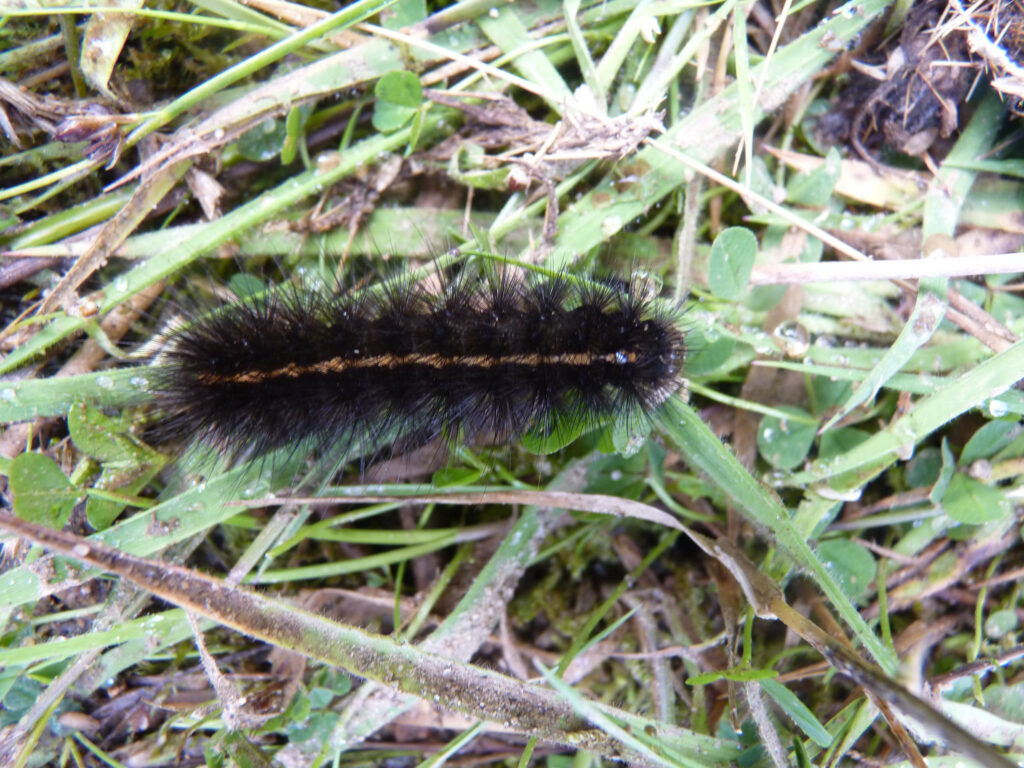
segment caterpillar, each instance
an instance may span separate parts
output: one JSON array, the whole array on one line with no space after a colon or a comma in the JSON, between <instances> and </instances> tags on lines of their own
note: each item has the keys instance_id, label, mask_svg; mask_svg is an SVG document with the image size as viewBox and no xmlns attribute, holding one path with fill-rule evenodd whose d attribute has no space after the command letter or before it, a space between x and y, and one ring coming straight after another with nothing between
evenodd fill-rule
<instances>
[{"instance_id":1,"label":"caterpillar","mask_svg":"<svg viewBox=\"0 0 1024 768\"><path fill-rule=\"evenodd\" d=\"M448 443L490 436L510 441L533 429L549 433L558 423L589 427L617 418L644 419L681 386L686 343L676 310L649 297L641 281L579 279L568 276L526 280L505 271L490 277L467 276L466 271L442 280L441 290L431 292L418 283L387 281L378 290L355 293L292 289L242 300L202 316L173 333L163 357L155 394L168 431L187 435L231 458L259 457L305 440L324 449L339 442L384 441L410 449L440 439Z\"/></svg>"}]
</instances>

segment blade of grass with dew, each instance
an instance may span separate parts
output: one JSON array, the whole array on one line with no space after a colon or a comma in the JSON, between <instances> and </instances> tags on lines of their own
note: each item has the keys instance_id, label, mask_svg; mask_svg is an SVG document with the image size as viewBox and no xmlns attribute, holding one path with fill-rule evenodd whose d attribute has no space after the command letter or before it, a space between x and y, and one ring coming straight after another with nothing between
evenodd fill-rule
<instances>
[{"instance_id":1,"label":"blade of grass with dew","mask_svg":"<svg viewBox=\"0 0 1024 768\"><path fill-rule=\"evenodd\" d=\"M512 65L527 80L544 85L545 89L551 92L553 102L548 105L556 114L560 114L564 108L564 102L572 97L572 93L560 74L542 50L529 50L516 59ZM498 15L483 14L475 21L488 38L506 53L516 49L529 42L528 31L514 6L502 6L496 9Z\"/></svg>"},{"instance_id":2,"label":"blade of grass with dew","mask_svg":"<svg viewBox=\"0 0 1024 768\"><path fill-rule=\"evenodd\" d=\"M656 417L656 423L691 467L710 478L751 521L770 532L774 540L797 564L811 575L852 631L857 641L866 648L888 674L894 674L897 666L896 656L880 642L827 569L793 525L788 511L771 491L756 481L692 409L674 395L662 406Z\"/></svg>"},{"instance_id":3,"label":"blade of grass with dew","mask_svg":"<svg viewBox=\"0 0 1024 768\"><path fill-rule=\"evenodd\" d=\"M596 64L595 72L601 92L607 93L611 90L628 55L638 37L653 24L660 24L655 3L636 3L625 23L621 24L611 42L605 50L600 61ZM678 3L666 3L675 7L667 8L666 16L673 16L687 9L693 4L688 0Z\"/></svg>"},{"instance_id":4,"label":"blade of grass with dew","mask_svg":"<svg viewBox=\"0 0 1024 768\"><path fill-rule=\"evenodd\" d=\"M918 395L935 395L953 381L953 377L942 377L927 375L895 374L884 385L886 389ZM822 376L833 380L860 381L864 373L862 370L782 361L760 361L758 365L803 373L812 376ZM990 403L995 409L1010 413L1024 414L1024 393L1012 390L990 399Z\"/></svg>"},{"instance_id":5,"label":"blade of grass with dew","mask_svg":"<svg viewBox=\"0 0 1024 768\"><path fill-rule=\"evenodd\" d=\"M925 240L932 235L940 234L952 237L956 232L963 208L977 175L974 171L956 168L956 163L980 157L989 153L998 139L1007 107L996 92L989 92L984 98L940 168L936 182L930 186L925 198L922 222L922 236Z\"/></svg>"},{"instance_id":6,"label":"blade of grass with dew","mask_svg":"<svg viewBox=\"0 0 1024 768\"><path fill-rule=\"evenodd\" d=\"M742 5L736 0L723 0L686 41L681 50L669 57L658 57L653 68L638 86L631 109L633 112L657 109L665 100L666 93L671 84L676 81L685 67L690 66L702 47L710 44L712 39L734 11ZM694 2L691 7L697 8L703 6L702 2ZM689 24L686 20L683 29Z\"/></svg>"},{"instance_id":7,"label":"blade of grass with dew","mask_svg":"<svg viewBox=\"0 0 1024 768\"><path fill-rule=\"evenodd\" d=\"M733 47L736 69L737 103L739 107L741 130L740 144L743 154L745 174L744 183L747 187L752 186L754 129L756 123L751 105L754 92L749 59L749 43L747 39L747 7L742 3L732 10L733 23L732 27ZM739 164L738 154L733 167ZM760 75L765 76L763 67Z\"/></svg>"},{"instance_id":8,"label":"blade of grass with dew","mask_svg":"<svg viewBox=\"0 0 1024 768\"><path fill-rule=\"evenodd\" d=\"M244 580L248 584L262 584L289 583L309 579L322 579L346 574L364 572L403 562L450 547L461 538L454 534L436 537L425 543L390 549L385 552L344 560L313 565L279 569L267 569Z\"/></svg>"},{"instance_id":9,"label":"blade of grass with dew","mask_svg":"<svg viewBox=\"0 0 1024 768\"><path fill-rule=\"evenodd\" d=\"M527 507L509 530L502 542L453 610L420 646L424 650L467 661L490 633L497 608L495 596L518 582L540 540L546 535L547 529L536 507ZM373 684L367 683L360 693L357 706L348 707L328 738L332 749L339 750L364 740L380 727L414 705L414 697L403 697L397 701L390 695L381 696L372 693Z\"/></svg>"},{"instance_id":10,"label":"blade of grass with dew","mask_svg":"<svg viewBox=\"0 0 1024 768\"><path fill-rule=\"evenodd\" d=\"M80 402L109 407L125 407L146 402L151 396L147 394L149 383L147 368L135 367L59 378L37 379L26 379L6 382L0 385L0 422L7 423L64 415L72 404Z\"/></svg>"},{"instance_id":11,"label":"blade of grass with dew","mask_svg":"<svg viewBox=\"0 0 1024 768\"><path fill-rule=\"evenodd\" d=\"M784 480L787 486L803 486L828 481L827 486L834 493L845 494L861 486L914 448L917 443L949 421L974 408L986 406L990 409L993 398L1011 394L1008 390L1019 380L1024 369L1024 340L1013 345L959 377L939 392L916 403L911 411L844 454L825 462L817 462L808 470L795 473Z\"/></svg>"},{"instance_id":12,"label":"blade of grass with dew","mask_svg":"<svg viewBox=\"0 0 1024 768\"><path fill-rule=\"evenodd\" d=\"M15 250L53 242L57 240L82 231L113 216L123 207L134 192L134 187L110 193L34 221L6 244L5 250Z\"/></svg>"},{"instance_id":13,"label":"blade of grass with dew","mask_svg":"<svg viewBox=\"0 0 1024 768\"><path fill-rule=\"evenodd\" d=\"M274 31L282 36L293 33L294 29L288 25L260 11L233 0L192 0L192 4L209 12L231 20L262 28L269 37Z\"/></svg>"},{"instance_id":14,"label":"blade of grass with dew","mask_svg":"<svg viewBox=\"0 0 1024 768\"><path fill-rule=\"evenodd\" d=\"M411 207L376 208L358 228L355 236L349 244L350 228L341 227L325 232L261 231L245 230L235 241L240 256L262 255L277 256L319 256L338 257L346 252L350 255L379 255L383 252L390 258L426 258L437 254L440 244L463 241L461 231L466 217L462 211ZM191 238L212 226L214 222L199 222L131 235L109 256L129 260L142 260L154 253L168 250L175 244ZM19 257L58 258L75 258L84 252L86 244L78 241L9 247ZM470 215L471 226L486 229L495 221L494 214L481 212ZM519 249L527 244L527 234L514 231L503 243L510 248ZM289 221L301 217L287 212L281 218Z\"/></svg>"},{"instance_id":15,"label":"blade of grass with dew","mask_svg":"<svg viewBox=\"0 0 1024 768\"><path fill-rule=\"evenodd\" d=\"M945 337L941 343L918 349L905 364L903 370L907 374L917 373L926 376L939 371L969 369L990 358L992 352L975 338L961 335L953 338ZM829 347L812 345L806 356L812 363L834 366L848 370L863 369L858 372L862 375L879 361L885 353L885 348L869 347Z\"/></svg>"},{"instance_id":16,"label":"blade of grass with dew","mask_svg":"<svg viewBox=\"0 0 1024 768\"><path fill-rule=\"evenodd\" d=\"M37 664L54 662L73 657L88 651L135 641L146 641L152 652L158 643L163 646L170 645L191 634L183 612L179 608L122 622L116 628L103 631L93 631L70 637L60 637L33 645L0 649L0 667L6 668L11 665ZM214 626L212 622L206 621L206 626Z\"/></svg>"},{"instance_id":17,"label":"blade of grass with dew","mask_svg":"<svg viewBox=\"0 0 1024 768\"><path fill-rule=\"evenodd\" d=\"M921 287L913 310L902 331L877 364L860 382L843 405L822 428L820 432L826 432L854 409L873 399L886 382L899 372L914 353L931 339L946 312L945 290L948 280L931 278L921 281Z\"/></svg>"},{"instance_id":18,"label":"blade of grass with dew","mask_svg":"<svg viewBox=\"0 0 1024 768\"><path fill-rule=\"evenodd\" d=\"M580 0L563 0L566 26L580 72L596 103L602 105L607 105L607 96L602 84L597 76L596 67L577 19L580 6Z\"/></svg>"}]
</instances>

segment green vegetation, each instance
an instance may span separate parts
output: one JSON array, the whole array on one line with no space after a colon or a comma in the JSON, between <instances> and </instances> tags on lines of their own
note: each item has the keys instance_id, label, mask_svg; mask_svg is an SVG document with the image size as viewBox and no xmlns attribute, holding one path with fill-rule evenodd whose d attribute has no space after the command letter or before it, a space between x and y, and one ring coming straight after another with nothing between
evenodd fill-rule
<instances>
[{"instance_id":1,"label":"green vegetation","mask_svg":"<svg viewBox=\"0 0 1024 768\"><path fill-rule=\"evenodd\" d=\"M982 84L968 95L951 71L988 76L955 14L942 24L925 3L778 6L662 0L428 4L422 0L365 0L346 6L225 0L46 6L28 0L0 13L0 284L3 294L0 466L3 497L20 519L0 522L47 547L5 541L0 584L0 760L3 765L200 765L439 764L449 759L566 768L619 759L660 766L899 764L1005 766L1020 749L1020 504L1024 458L1024 372L1019 104ZM685 303L688 385L645 424L612 424L593 434L530 434L519 444L437 450L379 468L379 445L343 460L296 451L233 467L160 435L150 395L162 341L184 313L236 296L306 284L370 291L383 275L429 281L437 269L481 267L499 260L545 272L641 274ZM936 125L916 126L914 79L901 80L893 49L929 75ZM915 45L915 33L943 36L943 45Z\"/></svg>"}]
</instances>

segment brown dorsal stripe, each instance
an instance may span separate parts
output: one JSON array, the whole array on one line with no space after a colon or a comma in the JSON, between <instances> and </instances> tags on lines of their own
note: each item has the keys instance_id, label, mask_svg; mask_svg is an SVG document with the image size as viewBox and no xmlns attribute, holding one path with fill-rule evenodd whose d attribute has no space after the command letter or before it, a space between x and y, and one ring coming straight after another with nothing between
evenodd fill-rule
<instances>
[{"instance_id":1,"label":"brown dorsal stripe","mask_svg":"<svg viewBox=\"0 0 1024 768\"><path fill-rule=\"evenodd\" d=\"M291 364L269 371L253 370L229 374L220 374L209 372L201 372L198 377L202 384L243 383L258 383L280 378L294 378L314 374L335 374L358 369L391 369L406 365L421 366L437 369L462 367L467 368L489 368L502 365L513 365L535 367L550 365L565 365L583 367L597 363L611 363L626 364L636 362L636 352L618 352L605 354L575 353L543 355L537 354L497 356L478 355L470 356L443 356L434 354L382 355L350 359L338 357L320 362L303 365Z\"/></svg>"}]
</instances>

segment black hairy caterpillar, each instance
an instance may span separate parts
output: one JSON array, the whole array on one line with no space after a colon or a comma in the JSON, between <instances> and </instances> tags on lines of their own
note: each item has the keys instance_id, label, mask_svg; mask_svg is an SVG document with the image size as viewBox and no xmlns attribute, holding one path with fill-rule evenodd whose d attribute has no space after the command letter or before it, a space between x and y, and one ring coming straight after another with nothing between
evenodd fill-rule
<instances>
[{"instance_id":1,"label":"black hairy caterpillar","mask_svg":"<svg viewBox=\"0 0 1024 768\"><path fill-rule=\"evenodd\" d=\"M411 448L441 438L449 443L489 435L511 440L530 430L552 431L556 423L595 426L613 418L645 418L681 386L686 343L675 312L646 296L642 282L594 281L562 277L524 281L505 272L488 280L460 276L444 281L440 291L432 294L417 283L386 282L380 290L346 295L295 289L242 300L176 331L164 356L155 392L169 431L186 435L232 457L257 456L307 440L322 448L343 442L388 440Z\"/></svg>"}]
</instances>

